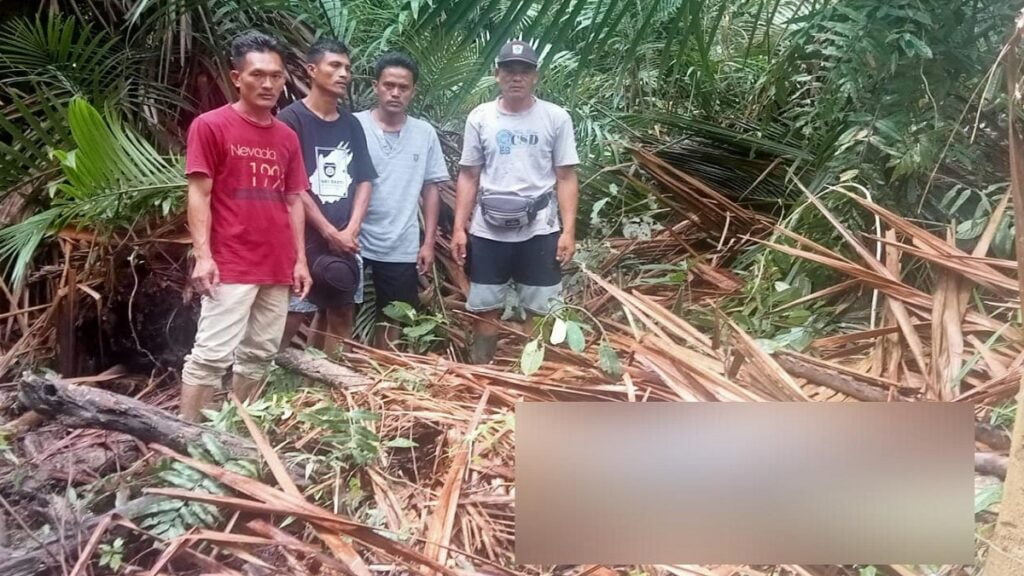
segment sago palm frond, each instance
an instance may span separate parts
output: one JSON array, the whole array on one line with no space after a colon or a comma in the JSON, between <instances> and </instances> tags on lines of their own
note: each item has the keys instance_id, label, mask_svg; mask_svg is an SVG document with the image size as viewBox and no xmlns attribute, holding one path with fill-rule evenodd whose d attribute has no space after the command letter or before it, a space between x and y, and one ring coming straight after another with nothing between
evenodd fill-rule
<instances>
[{"instance_id":1,"label":"sago palm frond","mask_svg":"<svg viewBox=\"0 0 1024 576\"><path fill-rule=\"evenodd\" d=\"M181 160L176 157L164 158L143 138L123 125L118 114L110 110L101 113L84 99L76 98L69 103L67 119L76 149L69 151L56 151L65 180L55 185L53 200L49 209L12 226L0 231L0 261L6 262L7 271L16 286L23 283L36 250L45 238L65 227L89 226L102 233L129 228L139 221L154 215L166 216L179 210L184 195L185 179Z\"/></svg>"},{"instance_id":2,"label":"sago palm frond","mask_svg":"<svg viewBox=\"0 0 1024 576\"><path fill-rule=\"evenodd\" d=\"M66 122L66 105L37 83L30 83L29 87L34 87L29 94L23 94L0 85L0 197L12 193L29 195L60 175L59 163L51 154L52 150L67 146L71 135Z\"/></svg>"},{"instance_id":3,"label":"sago palm frond","mask_svg":"<svg viewBox=\"0 0 1024 576\"><path fill-rule=\"evenodd\" d=\"M174 83L176 75L183 76L198 68L211 71L222 93L230 97L235 93L229 77L230 66L229 55L231 41L242 32L256 30L272 35L282 41L291 54L288 60L292 71L302 77L298 62L317 31L331 31L334 26L344 28L352 24L338 10L337 3L314 0L181 0L173 2L161 2L154 0L137 0L124 17L128 29L134 36L150 39L158 54L152 61L156 78L165 83Z\"/></svg>"},{"instance_id":4,"label":"sago palm frond","mask_svg":"<svg viewBox=\"0 0 1024 576\"><path fill-rule=\"evenodd\" d=\"M120 75L118 68L124 65L125 55L118 39L101 30L93 30L91 26L71 18L50 14L46 20L39 18L35 20L15 19L9 22L0 29L0 67L6 85L27 78L34 78L93 95L100 94L106 90L105 84L110 76Z\"/></svg>"},{"instance_id":5,"label":"sago palm frond","mask_svg":"<svg viewBox=\"0 0 1024 576\"><path fill-rule=\"evenodd\" d=\"M401 39L399 46L419 63L421 74L417 91L420 95L415 104L415 112L424 116L442 128L461 131L461 120L472 106L492 96L489 86L493 86L493 79L489 74L481 75L479 71L480 61L479 46L475 44L466 49L461 48L462 36L439 30L429 37L412 35ZM460 99L461 91L468 83L467 97Z\"/></svg>"},{"instance_id":6,"label":"sago palm frond","mask_svg":"<svg viewBox=\"0 0 1024 576\"><path fill-rule=\"evenodd\" d=\"M154 112L176 110L184 104L181 92L150 78L149 69L150 63L146 49L132 49L129 39L75 19L49 12L46 18L11 20L0 31L0 83L9 90L27 92L29 88L45 90L51 99L67 101L76 96L84 97L99 106L110 105L125 113L138 125L145 125Z\"/></svg>"}]
</instances>

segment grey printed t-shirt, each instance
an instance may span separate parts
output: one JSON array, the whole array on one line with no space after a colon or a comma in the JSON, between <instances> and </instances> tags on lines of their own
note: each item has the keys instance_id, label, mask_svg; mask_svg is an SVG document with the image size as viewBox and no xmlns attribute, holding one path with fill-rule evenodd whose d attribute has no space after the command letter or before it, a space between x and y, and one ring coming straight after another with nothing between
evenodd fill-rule
<instances>
[{"instance_id":1,"label":"grey printed t-shirt","mask_svg":"<svg viewBox=\"0 0 1024 576\"><path fill-rule=\"evenodd\" d=\"M524 241L536 235L552 233L559 230L555 167L574 165L579 163L572 120L568 112L556 104L537 98L533 106L523 112L511 113L500 109L496 100L481 104L470 113L466 121L464 141L460 164L467 166L482 166L478 196L491 191L514 192L526 197L536 197L549 190L553 192L550 203L539 212L532 223L517 229L502 229L491 226L482 219L479 201L474 208L469 234L498 241L513 242Z\"/></svg>"},{"instance_id":2,"label":"grey printed t-shirt","mask_svg":"<svg viewBox=\"0 0 1024 576\"><path fill-rule=\"evenodd\" d=\"M361 253L364 258L385 262L416 263L420 244L419 201L423 184L450 180L436 131L424 121L409 116L397 136L385 134L373 118L370 109L354 114L363 127L370 156L378 174L374 181L370 202L362 224L360 236Z\"/></svg>"}]
</instances>

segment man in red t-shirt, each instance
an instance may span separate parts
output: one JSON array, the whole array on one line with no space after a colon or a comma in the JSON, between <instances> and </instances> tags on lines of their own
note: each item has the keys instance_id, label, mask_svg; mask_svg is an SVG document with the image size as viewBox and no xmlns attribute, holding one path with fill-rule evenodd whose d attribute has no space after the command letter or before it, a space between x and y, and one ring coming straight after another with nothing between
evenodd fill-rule
<instances>
[{"instance_id":1,"label":"man in red t-shirt","mask_svg":"<svg viewBox=\"0 0 1024 576\"><path fill-rule=\"evenodd\" d=\"M182 371L181 417L198 422L202 410L210 401L228 367L233 365L232 387L241 400L250 399L278 348L287 313L290 286L298 296L305 297L312 285L304 252L304 214L299 195L308 186L302 155L295 133L271 114L286 81L283 52L276 40L254 31L239 36L231 45L232 80L239 92L239 100L198 116L190 126L186 158L188 182L188 219L196 261L191 280L203 299L195 342Z\"/></svg>"}]
</instances>

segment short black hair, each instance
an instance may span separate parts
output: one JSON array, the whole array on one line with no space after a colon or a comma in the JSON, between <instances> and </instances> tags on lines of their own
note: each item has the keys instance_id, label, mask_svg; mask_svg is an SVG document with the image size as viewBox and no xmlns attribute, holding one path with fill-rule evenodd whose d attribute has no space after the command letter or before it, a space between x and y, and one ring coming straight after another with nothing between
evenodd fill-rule
<instances>
[{"instance_id":1,"label":"short black hair","mask_svg":"<svg viewBox=\"0 0 1024 576\"><path fill-rule=\"evenodd\" d=\"M414 60L406 54L399 52L390 52L381 56L377 61L375 65L375 78L379 80L384 70L390 67L398 67L407 69L413 75L413 83L416 84L418 80L419 72L418 66Z\"/></svg>"},{"instance_id":2,"label":"short black hair","mask_svg":"<svg viewBox=\"0 0 1024 576\"><path fill-rule=\"evenodd\" d=\"M347 45L342 40L328 37L321 37L312 44L307 51L306 56L307 63L316 63L327 53L343 54L350 57L350 51Z\"/></svg>"},{"instance_id":3,"label":"short black hair","mask_svg":"<svg viewBox=\"0 0 1024 576\"><path fill-rule=\"evenodd\" d=\"M234 69L241 70L243 64L247 54L253 52L273 52L279 55L284 62L285 58L284 50L278 40L268 35L258 31L250 30L239 35L232 41L231 48L231 62Z\"/></svg>"}]
</instances>

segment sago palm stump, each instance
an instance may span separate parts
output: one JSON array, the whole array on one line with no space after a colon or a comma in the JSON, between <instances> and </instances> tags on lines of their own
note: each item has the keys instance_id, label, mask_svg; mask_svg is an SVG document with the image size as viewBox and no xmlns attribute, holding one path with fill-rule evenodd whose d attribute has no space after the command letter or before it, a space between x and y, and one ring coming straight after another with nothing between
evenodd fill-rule
<instances>
[{"instance_id":1,"label":"sago palm stump","mask_svg":"<svg viewBox=\"0 0 1024 576\"><path fill-rule=\"evenodd\" d=\"M240 437L218 431L200 424L188 422L166 411L130 397L96 388L54 381L32 374L24 374L20 380L19 401L25 406L42 415L57 418L60 423L71 428L93 428L126 433L146 443L158 443L185 454L189 444L201 443L204 433L213 436L233 458L258 458L258 452L254 443Z\"/></svg>"}]
</instances>

